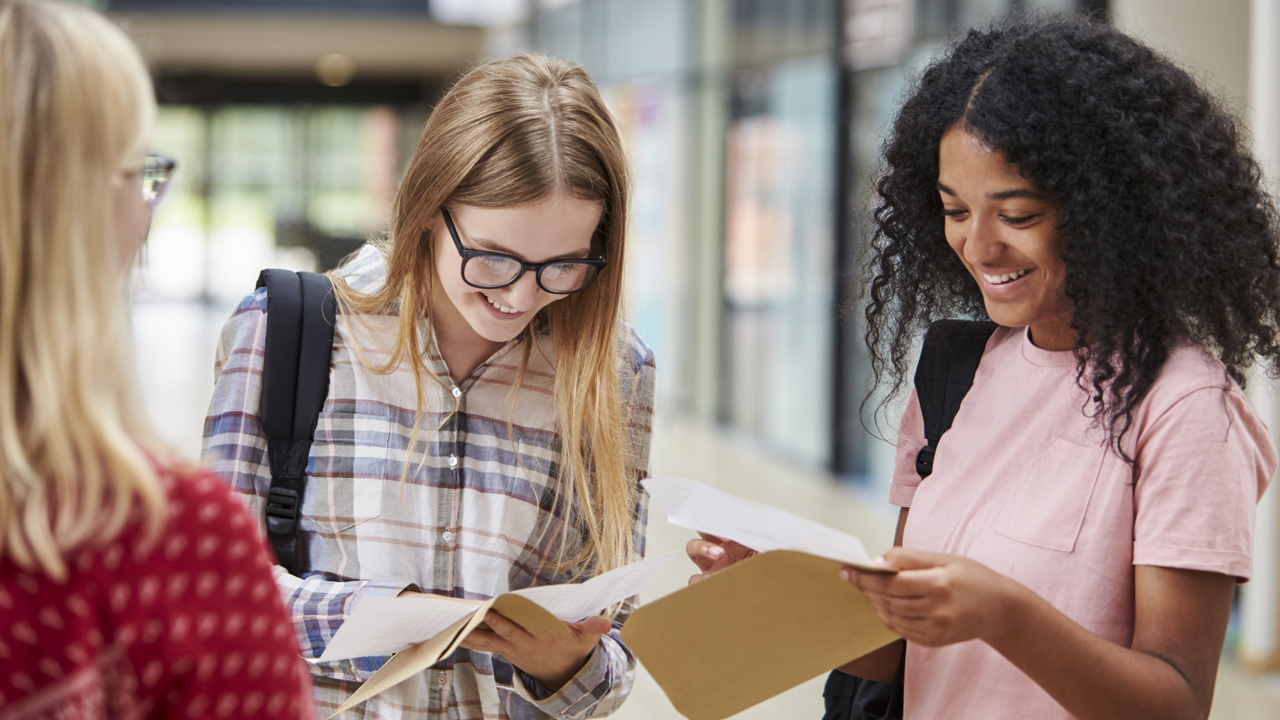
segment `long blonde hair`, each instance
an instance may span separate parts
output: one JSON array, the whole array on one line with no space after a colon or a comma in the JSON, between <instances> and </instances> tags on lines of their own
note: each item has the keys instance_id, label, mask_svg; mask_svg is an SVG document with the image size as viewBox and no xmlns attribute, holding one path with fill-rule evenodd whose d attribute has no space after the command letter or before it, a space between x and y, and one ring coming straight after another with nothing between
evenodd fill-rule
<instances>
[{"instance_id":1,"label":"long blonde hair","mask_svg":"<svg viewBox=\"0 0 1280 720\"><path fill-rule=\"evenodd\" d=\"M121 31L93 11L56 1L0 0L0 555L59 579L67 577L66 554L90 541L107 541L117 536L137 509L152 533L162 520L164 494L153 463L161 457L140 415L129 343L130 338L110 178L131 157L140 157L156 113L150 78L136 49Z\"/></svg>"},{"instance_id":2,"label":"long blonde hair","mask_svg":"<svg viewBox=\"0 0 1280 720\"><path fill-rule=\"evenodd\" d=\"M419 398L412 448L423 413L424 382L434 378L424 362L418 323L431 316L436 267L431 228L440 208L453 203L493 209L537 201L558 194L603 203L597 238L610 260L589 288L548 305L527 329L521 375L527 366L534 333L547 332L554 354L556 423L562 457L555 498L575 522L564 523L561 532L582 531L583 543L561 542L560 547L579 547L575 556L558 558L560 563L581 573L602 572L630 562L634 554L631 527L638 469L634 449L625 430L619 368L619 324L622 290L628 186L625 159L617 128L593 82L578 65L539 54L525 54L476 67L461 78L434 109L393 202L389 238L382 249L388 261L384 288L365 297L333 275L342 307L369 314L399 308L399 326L388 362L371 369L386 373L406 362L412 370Z\"/></svg>"}]
</instances>

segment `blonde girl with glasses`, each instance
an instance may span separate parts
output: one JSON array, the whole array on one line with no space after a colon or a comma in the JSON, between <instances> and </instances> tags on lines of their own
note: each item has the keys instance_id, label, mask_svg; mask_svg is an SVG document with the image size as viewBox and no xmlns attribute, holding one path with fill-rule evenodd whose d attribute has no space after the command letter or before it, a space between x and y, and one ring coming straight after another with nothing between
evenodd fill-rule
<instances>
[{"instance_id":1,"label":"blonde girl with glasses","mask_svg":"<svg viewBox=\"0 0 1280 720\"><path fill-rule=\"evenodd\" d=\"M637 483L647 474L654 365L651 351L620 317L628 188L624 157L615 125L591 80L577 65L539 55L525 55L480 66L464 75L435 108L394 199L389 236L366 246L331 276L338 300L329 389L312 444L300 513L302 570L299 576L275 568L307 659L315 660L355 607L368 598L418 592L458 598L488 598L513 589L580 581L642 557L647 503ZM362 705L343 717L559 718L603 717L618 707L630 689L635 661L616 633L630 605L612 615L570 624L569 641L527 630L494 613L455 655ZM217 357L218 379L206 427L205 455L261 518L271 479L259 415L267 317L265 288L244 300L224 329ZM312 665L321 712L332 712L388 659L383 656Z\"/></svg>"},{"instance_id":2,"label":"blonde girl with glasses","mask_svg":"<svg viewBox=\"0 0 1280 720\"><path fill-rule=\"evenodd\" d=\"M218 478L179 461L157 442L141 413L132 370L124 277L141 243L173 162L145 151L156 111L150 79L136 49L120 31L90 9L51 1L0 0L0 718L305 718L315 714L309 679L283 605L274 590L269 557L248 516Z\"/></svg>"}]
</instances>

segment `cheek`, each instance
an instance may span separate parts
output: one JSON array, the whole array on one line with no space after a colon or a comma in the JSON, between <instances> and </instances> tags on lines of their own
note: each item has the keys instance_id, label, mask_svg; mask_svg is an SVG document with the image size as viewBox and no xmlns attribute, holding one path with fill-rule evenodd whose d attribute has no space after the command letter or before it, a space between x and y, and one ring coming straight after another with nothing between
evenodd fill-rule
<instances>
[{"instance_id":1,"label":"cheek","mask_svg":"<svg viewBox=\"0 0 1280 720\"><path fill-rule=\"evenodd\" d=\"M947 223L944 227L945 240L952 251L963 260L964 237L960 227L952 223Z\"/></svg>"},{"instance_id":2,"label":"cheek","mask_svg":"<svg viewBox=\"0 0 1280 720\"><path fill-rule=\"evenodd\" d=\"M1055 289L1060 290L1065 279L1066 270L1056 238L1046 238L1043 244L1043 249L1039 264L1047 269L1046 277Z\"/></svg>"},{"instance_id":3,"label":"cheek","mask_svg":"<svg viewBox=\"0 0 1280 720\"><path fill-rule=\"evenodd\" d=\"M115 232L119 255L123 264L130 263L144 241L149 227L150 215L150 208L142 198L139 190L135 199L130 192L132 188L124 187L117 191Z\"/></svg>"},{"instance_id":4,"label":"cheek","mask_svg":"<svg viewBox=\"0 0 1280 720\"><path fill-rule=\"evenodd\" d=\"M538 309L541 310L549 306L565 299L568 296L553 295L544 293L543 303L541 302Z\"/></svg>"},{"instance_id":5,"label":"cheek","mask_svg":"<svg viewBox=\"0 0 1280 720\"><path fill-rule=\"evenodd\" d=\"M464 293L470 289L461 279L461 259L455 254L446 253L440 243L436 243L435 256L436 282L451 295L456 295Z\"/></svg>"},{"instance_id":6,"label":"cheek","mask_svg":"<svg viewBox=\"0 0 1280 720\"><path fill-rule=\"evenodd\" d=\"M530 320L548 307L566 298L568 296L561 296L548 293L539 290L530 310L526 315Z\"/></svg>"}]
</instances>

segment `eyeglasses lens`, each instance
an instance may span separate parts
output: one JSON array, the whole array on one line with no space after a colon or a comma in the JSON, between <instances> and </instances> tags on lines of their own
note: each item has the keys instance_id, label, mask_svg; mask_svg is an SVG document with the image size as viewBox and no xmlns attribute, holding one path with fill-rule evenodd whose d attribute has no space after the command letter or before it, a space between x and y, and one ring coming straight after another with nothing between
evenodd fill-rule
<instances>
[{"instance_id":1,"label":"eyeglasses lens","mask_svg":"<svg viewBox=\"0 0 1280 720\"><path fill-rule=\"evenodd\" d=\"M520 273L521 265L510 258L497 255L480 255L472 258L464 267L464 280L475 286L493 288L502 286L511 282L516 275Z\"/></svg>"},{"instance_id":2,"label":"eyeglasses lens","mask_svg":"<svg viewBox=\"0 0 1280 720\"><path fill-rule=\"evenodd\" d=\"M153 153L147 155L144 161L142 181L142 190L144 199L152 205L156 204L162 199L167 188L176 164L174 160L165 156Z\"/></svg>"},{"instance_id":3,"label":"eyeglasses lens","mask_svg":"<svg viewBox=\"0 0 1280 720\"><path fill-rule=\"evenodd\" d=\"M470 259L464 266L464 280L471 285L484 288L497 288L511 283L521 270L521 265L513 259L498 255L481 255ZM585 263L563 262L547 266L543 269L539 281L545 290L556 293L569 293L581 289L591 282L597 273L596 266Z\"/></svg>"},{"instance_id":4,"label":"eyeglasses lens","mask_svg":"<svg viewBox=\"0 0 1280 720\"><path fill-rule=\"evenodd\" d=\"M544 288L552 292L568 293L581 289L593 279L597 271L596 266L584 263L564 262L549 266L543 269L540 280Z\"/></svg>"}]
</instances>

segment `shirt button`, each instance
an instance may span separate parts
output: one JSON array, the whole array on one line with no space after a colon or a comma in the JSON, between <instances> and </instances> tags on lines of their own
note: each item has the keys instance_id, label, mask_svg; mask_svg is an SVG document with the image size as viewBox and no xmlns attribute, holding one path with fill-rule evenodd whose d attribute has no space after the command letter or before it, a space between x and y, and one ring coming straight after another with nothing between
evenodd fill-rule
<instances>
[{"instance_id":1,"label":"shirt button","mask_svg":"<svg viewBox=\"0 0 1280 720\"><path fill-rule=\"evenodd\" d=\"M456 398L460 397L462 394L462 392L460 388L454 387L452 390L452 395Z\"/></svg>"},{"instance_id":2,"label":"shirt button","mask_svg":"<svg viewBox=\"0 0 1280 720\"><path fill-rule=\"evenodd\" d=\"M454 535L449 531L445 531L442 535L443 541L447 543L451 541Z\"/></svg>"},{"instance_id":3,"label":"shirt button","mask_svg":"<svg viewBox=\"0 0 1280 720\"><path fill-rule=\"evenodd\" d=\"M446 676L442 673L437 675L437 684L443 686L446 682Z\"/></svg>"},{"instance_id":4,"label":"shirt button","mask_svg":"<svg viewBox=\"0 0 1280 720\"><path fill-rule=\"evenodd\" d=\"M456 467L458 464L458 459L456 455L451 455L449 458L448 463L450 467Z\"/></svg>"}]
</instances>

